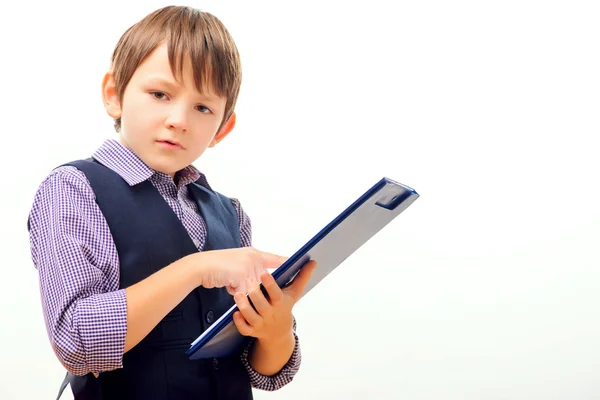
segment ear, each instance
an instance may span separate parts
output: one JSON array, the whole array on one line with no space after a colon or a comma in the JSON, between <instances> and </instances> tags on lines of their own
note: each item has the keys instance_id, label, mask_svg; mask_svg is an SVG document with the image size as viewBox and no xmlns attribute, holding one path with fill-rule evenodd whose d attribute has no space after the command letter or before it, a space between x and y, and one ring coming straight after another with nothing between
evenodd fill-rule
<instances>
[{"instance_id":1,"label":"ear","mask_svg":"<svg viewBox=\"0 0 600 400\"><path fill-rule=\"evenodd\" d=\"M209 146L209 147L213 147L226 137L233 129L235 127L236 121L236 116L235 112L233 112L226 122L215 136L211 142Z\"/></svg>"},{"instance_id":2,"label":"ear","mask_svg":"<svg viewBox=\"0 0 600 400\"><path fill-rule=\"evenodd\" d=\"M107 72L104 76L102 83L102 91L103 103L107 112L112 118L117 119L121 117L121 111L120 100L117 91L113 74L111 72Z\"/></svg>"}]
</instances>

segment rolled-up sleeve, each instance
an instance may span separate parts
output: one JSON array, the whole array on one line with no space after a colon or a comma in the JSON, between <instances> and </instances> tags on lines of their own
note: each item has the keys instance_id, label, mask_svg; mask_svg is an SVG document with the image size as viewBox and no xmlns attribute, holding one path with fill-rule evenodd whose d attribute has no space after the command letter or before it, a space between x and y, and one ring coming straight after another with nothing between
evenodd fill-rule
<instances>
[{"instance_id":1,"label":"rolled-up sleeve","mask_svg":"<svg viewBox=\"0 0 600 400\"><path fill-rule=\"evenodd\" d=\"M127 304L124 290L119 290L119 274L118 255L107 224L95 200L94 194L84 174L72 167L62 167L55 170L45 179L37 190L29 217L30 248L33 262L38 271L43 313L49 340L56 355L65 368L75 376L112 370L121 367L127 329Z\"/></svg>"},{"instance_id":2,"label":"rolled-up sleeve","mask_svg":"<svg viewBox=\"0 0 600 400\"><path fill-rule=\"evenodd\" d=\"M248 358L250 352L256 339L252 339L243 351L241 356L243 365L244 365L249 375L252 387L260 390L269 391L275 391L280 389L288 384L292 381L299 370L301 363L301 354L299 340L296 334L296 322L294 318L294 331L295 345L291 356L285 366L276 374L272 376L263 375L254 370L250 364Z\"/></svg>"}]
</instances>

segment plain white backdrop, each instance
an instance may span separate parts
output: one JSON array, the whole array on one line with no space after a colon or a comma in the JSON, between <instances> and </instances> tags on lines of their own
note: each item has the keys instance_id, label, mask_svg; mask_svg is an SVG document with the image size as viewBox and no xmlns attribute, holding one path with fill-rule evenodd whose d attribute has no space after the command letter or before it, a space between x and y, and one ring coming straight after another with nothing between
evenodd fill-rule
<instances>
[{"instance_id":1,"label":"plain white backdrop","mask_svg":"<svg viewBox=\"0 0 600 400\"><path fill-rule=\"evenodd\" d=\"M595 1L344 1L263 2L191 0L188 4L216 14L228 26L241 51L244 73L236 130L196 163L217 190L240 199L253 221L256 248L290 255L383 175L414 187L422 197L310 293L295 308L303 356L301 371L290 385L275 393L255 392L256 399L409 399L413 400L600 399L600 145L600 11ZM107 138L116 136L101 103L100 84L118 37L132 24L154 9L169 4L161 1L39 2L5 4L1 13L2 128L1 265L0 399L53 399L65 372L50 349L41 311L36 270L31 263L26 222L34 193L42 180L58 164L87 156Z\"/></svg>"}]
</instances>

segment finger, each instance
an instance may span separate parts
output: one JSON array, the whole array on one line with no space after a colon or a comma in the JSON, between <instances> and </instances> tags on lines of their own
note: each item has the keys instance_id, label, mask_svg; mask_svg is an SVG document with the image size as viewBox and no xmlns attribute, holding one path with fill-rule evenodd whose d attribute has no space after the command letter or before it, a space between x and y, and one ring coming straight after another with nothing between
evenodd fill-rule
<instances>
[{"instance_id":1,"label":"finger","mask_svg":"<svg viewBox=\"0 0 600 400\"><path fill-rule=\"evenodd\" d=\"M259 315L263 317L267 317L271 312L271 306L261 290L258 281L249 278L248 287L248 293L251 301Z\"/></svg>"},{"instance_id":2,"label":"finger","mask_svg":"<svg viewBox=\"0 0 600 400\"><path fill-rule=\"evenodd\" d=\"M262 317L254 310L249 301L247 296L240 292L239 292L234 296L234 300L246 322L255 328L261 327L262 323Z\"/></svg>"},{"instance_id":3,"label":"finger","mask_svg":"<svg viewBox=\"0 0 600 400\"><path fill-rule=\"evenodd\" d=\"M266 272L261 275L261 280L265 289L266 289L269 299L271 305L275 306L282 301L283 297L283 292L273 277L270 273Z\"/></svg>"},{"instance_id":4,"label":"finger","mask_svg":"<svg viewBox=\"0 0 600 400\"><path fill-rule=\"evenodd\" d=\"M254 274L250 274L250 277L257 279L255 280L260 280L260 276L264 273L266 269L262 267L263 266L259 263L258 262L255 266L254 271L253 270Z\"/></svg>"},{"instance_id":5,"label":"finger","mask_svg":"<svg viewBox=\"0 0 600 400\"><path fill-rule=\"evenodd\" d=\"M242 315L240 311L236 311L233 315L233 319L234 323L240 334L244 336L252 336L254 329L247 322Z\"/></svg>"},{"instance_id":6,"label":"finger","mask_svg":"<svg viewBox=\"0 0 600 400\"><path fill-rule=\"evenodd\" d=\"M291 295L296 302L302 295L307 284L311 277L312 273L316 267L316 263L313 259L304 265L296 276L292 282L288 287L283 290Z\"/></svg>"},{"instance_id":7,"label":"finger","mask_svg":"<svg viewBox=\"0 0 600 400\"><path fill-rule=\"evenodd\" d=\"M270 269L276 269L286 261L288 257L278 255L271 253L259 251L258 252L260 264L263 270Z\"/></svg>"},{"instance_id":8,"label":"finger","mask_svg":"<svg viewBox=\"0 0 600 400\"><path fill-rule=\"evenodd\" d=\"M247 291L246 281L242 279L241 281L237 282L236 280L232 280L229 285L226 286L226 288L227 292L233 296L237 293L239 292L244 293L248 292Z\"/></svg>"}]
</instances>

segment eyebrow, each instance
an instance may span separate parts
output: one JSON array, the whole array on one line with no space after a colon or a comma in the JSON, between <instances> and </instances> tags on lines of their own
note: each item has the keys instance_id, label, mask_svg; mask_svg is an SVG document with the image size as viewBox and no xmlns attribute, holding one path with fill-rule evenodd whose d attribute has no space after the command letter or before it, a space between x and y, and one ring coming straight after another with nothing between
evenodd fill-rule
<instances>
[{"instance_id":1,"label":"eyebrow","mask_svg":"<svg viewBox=\"0 0 600 400\"><path fill-rule=\"evenodd\" d=\"M179 85L175 82L173 82L167 79L157 76L152 76L146 79L146 83L152 85L162 85L166 86L171 89L178 89Z\"/></svg>"}]
</instances>

